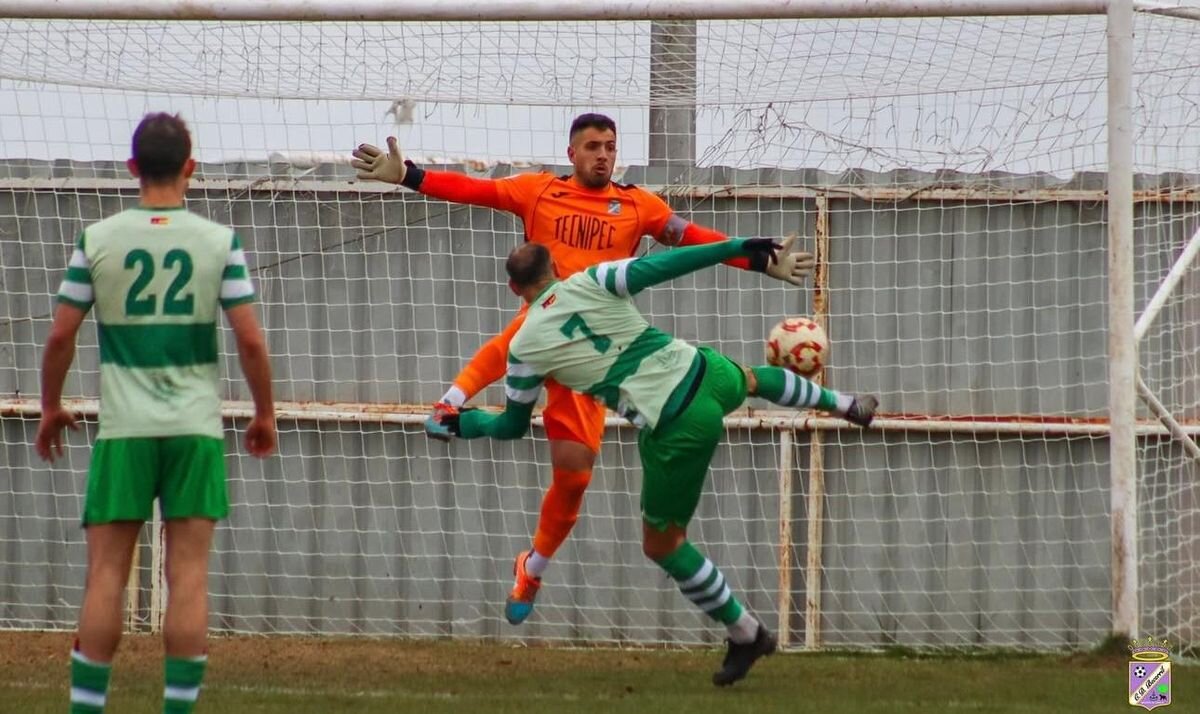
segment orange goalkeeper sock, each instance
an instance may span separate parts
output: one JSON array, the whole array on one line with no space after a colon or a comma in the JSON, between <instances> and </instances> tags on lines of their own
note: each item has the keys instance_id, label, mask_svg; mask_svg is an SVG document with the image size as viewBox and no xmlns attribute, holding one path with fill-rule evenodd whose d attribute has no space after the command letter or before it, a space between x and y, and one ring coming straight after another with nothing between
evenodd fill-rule
<instances>
[{"instance_id":1,"label":"orange goalkeeper sock","mask_svg":"<svg viewBox=\"0 0 1200 714\"><path fill-rule=\"evenodd\" d=\"M550 559L566 539L577 520L584 494L591 478L591 470L569 471L555 468L553 472L553 481L543 500L538 524L533 541L534 550L543 557Z\"/></svg>"}]
</instances>

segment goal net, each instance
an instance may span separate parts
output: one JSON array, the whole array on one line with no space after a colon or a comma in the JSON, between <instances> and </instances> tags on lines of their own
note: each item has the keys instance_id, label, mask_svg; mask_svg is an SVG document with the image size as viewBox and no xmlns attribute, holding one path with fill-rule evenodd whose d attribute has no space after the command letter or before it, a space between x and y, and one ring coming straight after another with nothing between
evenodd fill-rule
<instances>
[{"instance_id":1,"label":"goal net","mask_svg":"<svg viewBox=\"0 0 1200 714\"><path fill-rule=\"evenodd\" d=\"M1183 134L1178 142L1168 139L1199 115L1194 99L1200 84L1188 66L1186 45L1194 38L1197 16L1195 3L1175 3L1191 13L1188 19L1149 15L1137 18L1137 45L1144 50L1137 55L1134 104L1138 133L1136 160L1169 180L1157 190L1178 195L1171 203L1147 200L1137 215L1135 293L1137 304L1141 413L1155 427L1154 434L1139 438L1139 534L1142 631L1157 636L1161 632L1194 656L1200 643L1200 459L1200 361L1200 262L1194 257L1200 246L1200 223L1196 216L1196 169L1178 162L1179 146L1196 147L1200 140Z\"/></svg>"},{"instance_id":2,"label":"goal net","mask_svg":"<svg viewBox=\"0 0 1200 714\"><path fill-rule=\"evenodd\" d=\"M517 311L501 265L523 230L512 215L442 202L391 186L354 182L349 151L393 134L415 162L491 178L527 171L567 172L566 131L576 113L604 111L619 124L619 179L659 192L685 218L739 237L800 233L820 262L812 288L798 289L728 267L701 272L647 292L638 301L653 325L747 363L761 363L765 332L784 315L814 315L834 345L824 383L844 391L879 395L883 428L864 432L811 413L785 414L758 400L731 416L690 534L756 614L794 646L1081 648L1111 631L1110 507L1107 426L1106 49L1102 15L670 22L206 22L0 19L0 550L0 628L73 628L82 596L85 560L79 519L99 388L95 322L87 320L65 394L90 419L54 467L37 461L38 367L59 281L80 228L137 202L137 186L123 170L132 129L146 111L179 111L191 126L198 167L188 208L237 229L247 249L274 365L281 437L279 455L258 462L238 444L249 407L229 334L223 343L232 516L219 527L210 578L213 629L224 632L366 634L622 643L716 643L723 637L641 552L636 432L612 419L578 526L551 564L532 620L514 629L501 616L514 554L527 547L550 475L548 446L539 424L525 441L440 444L426 439L419 424L464 362ZM1135 31L1136 234L1139 313L1199 224L1200 90L1192 59L1200 28L1192 19L1138 15ZM1200 526L1196 462L1150 411L1139 418L1141 612L1148 634L1200 641ZM1198 273L1192 267L1139 345L1143 379L1186 431L1197 425ZM130 590L130 625L155 629L163 604L159 540L148 527ZM500 406L504 394L492 386L475 401Z\"/></svg>"}]
</instances>

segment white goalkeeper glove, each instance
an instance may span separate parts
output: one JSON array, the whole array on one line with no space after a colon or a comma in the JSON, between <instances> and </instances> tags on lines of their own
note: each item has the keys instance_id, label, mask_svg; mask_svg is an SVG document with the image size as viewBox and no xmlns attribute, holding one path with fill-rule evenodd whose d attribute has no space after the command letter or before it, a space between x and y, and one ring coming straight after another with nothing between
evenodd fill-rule
<instances>
[{"instance_id":1,"label":"white goalkeeper glove","mask_svg":"<svg viewBox=\"0 0 1200 714\"><path fill-rule=\"evenodd\" d=\"M395 137L387 137L388 151L385 153L377 147L369 144L361 144L352 153L353 159L350 165L357 170L356 177L361 180L373 180L386 182L394 184L400 184L406 176L407 168Z\"/></svg>"},{"instance_id":2,"label":"white goalkeeper glove","mask_svg":"<svg viewBox=\"0 0 1200 714\"><path fill-rule=\"evenodd\" d=\"M768 262L765 272L775 278L799 286L804 285L807 278L815 267L815 258L813 254L805 251L790 252L790 249L798 236L794 233L783 239L776 262Z\"/></svg>"}]
</instances>

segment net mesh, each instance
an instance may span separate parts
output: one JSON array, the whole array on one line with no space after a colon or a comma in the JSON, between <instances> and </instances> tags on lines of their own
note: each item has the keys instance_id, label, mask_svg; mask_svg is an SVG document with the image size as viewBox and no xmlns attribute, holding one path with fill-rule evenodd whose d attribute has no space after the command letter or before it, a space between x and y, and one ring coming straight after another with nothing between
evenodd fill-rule
<instances>
[{"instance_id":1,"label":"net mesh","mask_svg":"<svg viewBox=\"0 0 1200 714\"><path fill-rule=\"evenodd\" d=\"M414 161L488 177L564 168L568 124L581 111L609 112L620 128L618 177L664 195L681 216L736 236L778 236L798 230L823 264L823 314L810 292L725 267L684 277L638 298L652 324L746 363L761 363L765 331L784 315L822 316L834 347L825 382L846 392L879 394L889 428L865 433L828 424L784 437L761 401L733 415L690 534L756 614L797 642L839 646L1084 647L1110 630L1105 214L1105 25L1102 17L1012 17L668 23L186 23L0 20L0 392L7 399L0 478L0 564L0 626L69 629L79 613L85 562L78 520L94 424L72 438L65 461L48 468L33 456L39 363L58 282L79 229L136 202L136 186L122 173L132 127L146 110L178 111L189 121L200 166L187 206L237 230L248 250L281 401L281 455L259 463L238 445L246 397L228 334L223 341L232 517L219 529L211 575L213 628L226 631L402 634L615 642L715 643L722 637L641 553L636 433L612 421L578 527L549 568L533 620L516 630L501 618L514 554L527 547L550 470L543 430L522 442L427 442L418 424L469 355L516 313L501 261L523 232L515 217L351 179L349 150L394 134ZM1186 19L1138 17L1136 83L1138 292L1142 306L1197 225L1195 195L1197 83L1188 51L1200 37ZM1194 642L1197 613L1195 467L1177 443L1157 432L1140 439L1142 614L1165 636ZM1146 382L1181 420L1196 419L1194 281L1184 284L1140 349ZM99 392L95 326L87 321L65 393L86 410ZM152 626L156 575L143 545L135 622ZM780 542L781 516L790 510L793 543ZM504 396L493 386L476 401L497 406ZM784 449L794 465L781 480Z\"/></svg>"}]
</instances>

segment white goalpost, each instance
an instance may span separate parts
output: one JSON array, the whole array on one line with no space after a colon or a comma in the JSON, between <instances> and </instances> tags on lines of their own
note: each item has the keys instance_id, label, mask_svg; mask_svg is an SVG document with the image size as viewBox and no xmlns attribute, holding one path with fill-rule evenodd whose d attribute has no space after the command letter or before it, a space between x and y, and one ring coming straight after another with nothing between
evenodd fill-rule
<instances>
[{"instance_id":1,"label":"white goalpost","mask_svg":"<svg viewBox=\"0 0 1200 714\"><path fill-rule=\"evenodd\" d=\"M271 0L255 0L180 2L145 0L52 0L46 3L29 0L6 0L2 6L6 16L28 18L155 20L302 21L504 21L569 20L692 20L971 16L1104 14L1109 3L1102 0L872 0L869 4L856 0L718 0L711 2L691 0L595 0L584 5L553 7L537 0L465 0L437 5L411 0L350 0L309 0L300 6L283 6ZM1156 3L1148 5L1157 8L1166 6Z\"/></svg>"},{"instance_id":2,"label":"white goalpost","mask_svg":"<svg viewBox=\"0 0 1200 714\"><path fill-rule=\"evenodd\" d=\"M1200 143L1200 87L1191 58L1200 39L1200 5L1090 0L649 0L556 5L526 0L231 2L0 0L0 607L0 628L71 628L81 599L84 561L78 520L98 399L98 348L89 318L65 394L90 423L54 468L36 461L31 448L39 411L38 367L57 285L79 229L136 202L137 186L123 171L131 130L144 111L179 111L191 127L198 166L187 207L237 230L248 250L277 381L280 456L259 464L236 443L251 408L226 339L223 382L233 515L219 528L211 575L213 629L230 632L451 636L568 642L708 644L720 636L640 553L636 433L613 415L578 526L548 571L535 616L519 629L502 623L512 555L528 545L550 469L540 417L529 440L445 445L424 439L420 423L463 363L516 312L501 265L523 230L515 217L355 180L348 158L355 145L397 135L408 156L428 167L497 178L528 171L566 172L566 130L576 113L601 110L619 124L618 178L661 194L681 216L734 236L802 234L819 262L809 290L724 268L686 277L638 298L652 324L749 364L761 362L765 330L784 315L811 315L829 332L833 357L820 379L839 390L879 394L883 415L867 433L813 412L784 413L759 400L732 415L691 533L787 647L928 647L1087 648L1112 633L1200 645ZM163 598L159 537L149 528L128 590L129 627L158 628ZM504 395L493 386L476 400L497 407Z\"/></svg>"}]
</instances>

